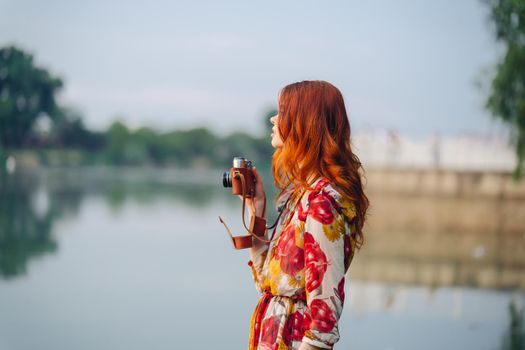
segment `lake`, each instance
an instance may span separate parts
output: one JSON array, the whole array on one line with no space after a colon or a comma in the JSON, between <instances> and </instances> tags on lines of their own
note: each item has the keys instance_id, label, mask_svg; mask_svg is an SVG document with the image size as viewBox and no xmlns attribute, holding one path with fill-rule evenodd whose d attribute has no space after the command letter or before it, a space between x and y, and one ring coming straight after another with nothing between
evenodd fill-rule
<instances>
[{"instance_id":1,"label":"lake","mask_svg":"<svg viewBox=\"0 0 525 350\"><path fill-rule=\"evenodd\" d=\"M49 349L243 349L247 347L250 317L258 298L248 265L248 251L235 251L217 216L221 216L241 234L240 201L222 187L222 171L206 170L80 168L76 169L49 169L3 176L0 191L0 350ZM485 231L469 224L450 224L439 217L450 217L449 211L469 222L473 208L497 208L502 205L523 206L523 200L502 204L501 199L418 196L376 192L370 196L372 205L369 225L365 231L367 242L354 259L347 278L345 308L339 324L341 339L335 348L366 350L516 349L516 342L523 338L523 322L518 335L510 329L511 320L524 322L522 312L512 315L511 310L523 308L525 301L524 230ZM272 186L270 175L265 174L266 189ZM484 220L502 220L499 215ZM270 220L275 219L275 210L271 210Z\"/></svg>"}]
</instances>

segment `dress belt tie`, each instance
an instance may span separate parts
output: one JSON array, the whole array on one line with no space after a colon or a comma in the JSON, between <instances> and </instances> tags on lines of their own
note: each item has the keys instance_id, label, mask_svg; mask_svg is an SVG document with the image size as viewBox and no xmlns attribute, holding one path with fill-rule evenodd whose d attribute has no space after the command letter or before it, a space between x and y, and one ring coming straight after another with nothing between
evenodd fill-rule
<instances>
[{"instance_id":1,"label":"dress belt tie","mask_svg":"<svg viewBox=\"0 0 525 350\"><path fill-rule=\"evenodd\" d=\"M273 297L277 296L279 297L288 298L294 301L302 301L306 303L306 295L304 291L299 295L288 296L282 295L276 295L272 294L270 289L267 289L263 290L263 295L264 293L265 297Z\"/></svg>"}]
</instances>

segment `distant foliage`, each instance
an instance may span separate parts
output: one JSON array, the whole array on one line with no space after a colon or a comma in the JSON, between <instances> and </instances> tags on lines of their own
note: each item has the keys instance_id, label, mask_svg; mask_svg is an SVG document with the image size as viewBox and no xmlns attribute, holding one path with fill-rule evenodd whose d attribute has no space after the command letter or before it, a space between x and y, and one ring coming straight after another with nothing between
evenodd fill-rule
<instances>
[{"instance_id":1,"label":"distant foliage","mask_svg":"<svg viewBox=\"0 0 525 350\"><path fill-rule=\"evenodd\" d=\"M258 162L268 162L263 166L269 166L272 150L268 136L259 139L245 133L237 132L225 137L218 137L206 128L197 128L186 130L177 130L166 132L158 132L149 128L141 128L135 131L131 131L121 122L116 122L111 125L106 135L107 146L105 150L108 162L120 165L148 164L164 166L169 165L183 167L203 166L208 167L226 167L230 165L233 156L244 156Z\"/></svg>"},{"instance_id":2,"label":"distant foliage","mask_svg":"<svg viewBox=\"0 0 525 350\"><path fill-rule=\"evenodd\" d=\"M76 150L85 156L81 160L86 163L102 163L120 165L141 165L146 164L162 166L168 165L182 167L229 167L234 156L245 156L255 161L261 168L269 167L273 150L270 144L269 136L271 127L269 119L276 111L269 111L264 117L264 135L261 139L242 132L237 132L225 137L219 137L206 128L201 127L185 130L158 131L145 127L132 131L122 122L114 122L107 131L99 132L92 131L85 127L80 112L71 107L59 106L55 100L55 95L63 86L62 81L43 68L35 66L33 56L15 47L0 48L0 146L0 164L6 159L8 150L26 148L42 150ZM38 152L45 164L55 163L60 152L53 152L53 162L46 158L46 152ZM0 173L4 167L0 166Z\"/></svg>"},{"instance_id":3,"label":"distant foliage","mask_svg":"<svg viewBox=\"0 0 525 350\"><path fill-rule=\"evenodd\" d=\"M0 144L4 147L21 146L26 142L34 122L42 114L47 114L51 120L57 118L59 110L55 100L55 95L63 85L61 79L53 76L45 69L36 66L33 60L33 56L13 46L0 48Z\"/></svg>"},{"instance_id":4,"label":"distant foliage","mask_svg":"<svg viewBox=\"0 0 525 350\"><path fill-rule=\"evenodd\" d=\"M492 81L490 93L486 105L494 116L501 119L511 127L511 134L512 140L518 160L514 174L516 178L521 178L524 173L525 145L525 0L483 0L490 8L490 17L494 25L496 39L504 44L506 48L506 52L497 65L495 75Z\"/></svg>"},{"instance_id":5,"label":"distant foliage","mask_svg":"<svg viewBox=\"0 0 525 350\"><path fill-rule=\"evenodd\" d=\"M106 136L105 132L94 132L87 129L83 122L81 113L72 108L68 108L62 107L57 117L54 121L49 131L49 135L35 130L33 136L36 143L46 143L52 146L60 148L80 148L89 151L99 151L103 150L106 144Z\"/></svg>"}]
</instances>

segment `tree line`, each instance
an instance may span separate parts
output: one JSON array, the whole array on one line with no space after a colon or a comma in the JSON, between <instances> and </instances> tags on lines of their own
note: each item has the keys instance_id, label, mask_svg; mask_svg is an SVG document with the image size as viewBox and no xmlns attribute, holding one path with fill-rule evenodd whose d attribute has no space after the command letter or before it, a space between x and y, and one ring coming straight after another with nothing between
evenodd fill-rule
<instances>
[{"instance_id":1,"label":"tree line","mask_svg":"<svg viewBox=\"0 0 525 350\"><path fill-rule=\"evenodd\" d=\"M223 166L230 163L232 156L240 155L268 164L273 150L268 136L271 126L268 120L276 111L269 111L264 117L266 136L259 138L243 132L236 132L224 137L219 137L205 127L201 127L185 130L175 130L162 132L146 127L131 131L122 121L116 121L105 131L100 132L89 130L84 124L81 113L73 108L58 105L56 95L64 86L62 79L53 75L47 70L36 65L32 55L14 46L0 48L0 158L13 150L26 149L40 150L39 155L45 155L45 150L76 150L84 153L83 162L123 165L137 165L141 164L187 166L201 165L210 166Z\"/></svg>"}]
</instances>

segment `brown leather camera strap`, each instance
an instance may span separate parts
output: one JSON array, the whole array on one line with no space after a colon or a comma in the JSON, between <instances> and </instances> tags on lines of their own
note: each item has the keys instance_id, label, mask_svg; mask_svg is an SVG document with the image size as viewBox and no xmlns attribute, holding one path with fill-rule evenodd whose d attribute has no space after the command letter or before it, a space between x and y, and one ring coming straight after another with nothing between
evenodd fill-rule
<instances>
[{"instance_id":1,"label":"brown leather camera strap","mask_svg":"<svg viewBox=\"0 0 525 350\"><path fill-rule=\"evenodd\" d=\"M264 197L264 205L262 217L254 215L252 217L248 228L245 221L245 213L247 189L246 181L244 175L240 172L233 173L240 178L242 185L242 206L241 213L243 225L249 234L250 235L237 236L233 236L230 229L221 217L219 215L219 220L225 227L231 239L235 249L244 249L252 247L253 243L252 237L254 237L260 241L265 243L269 243L273 240L276 230L274 230L270 239L263 238L267 228L268 229L275 228L284 210L281 210L274 224L269 227L266 226L266 220L264 216L266 212L266 197ZM284 206L285 208L292 196L290 194ZM292 218L289 215L286 226ZM296 207L301 198L299 195L299 199L294 207Z\"/></svg>"},{"instance_id":2,"label":"brown leather camera strap","mask_svg":"<svg viewBox=\"0 0 525 350\"><path fill-rule=\"evenodd\" d=\"M252 235L237 236L233 236L230 229L220 216L219 217L220 222L224 225L232 241L234 248L239 250L240 249L244 249L252 247L253 244Z\"/></svg>"}]
</instances>

